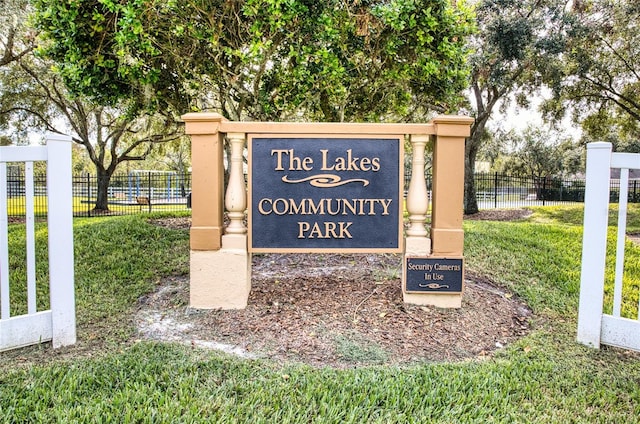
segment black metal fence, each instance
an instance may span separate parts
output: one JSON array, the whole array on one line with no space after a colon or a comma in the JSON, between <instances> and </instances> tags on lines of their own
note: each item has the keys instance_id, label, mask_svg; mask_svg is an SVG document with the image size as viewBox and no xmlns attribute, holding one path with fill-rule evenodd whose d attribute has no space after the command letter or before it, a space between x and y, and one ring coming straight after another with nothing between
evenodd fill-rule
<instances>
[{"instance_id":1,"label":"black metal fence","mask_svg":"<svg viewBox=\"0 0 640 424\"><path fill-rule=\"evenodd\" d=\"M25 177L19 169L15 167L9 167L7 175L6 185L7 195L7 213L9 218L18 217L24 217L26 209L25 186ZM46 188L47 186L46 174L34 174L33 177L34 190L33 205L35 216L46 216L47 206ZM2 182L0 182L0 189L2 189Z\"/></svg>"},{"instance_id":2,"label":"black metal fence","mask_svg":"<svg viewBox=\"0 0 640 424\"><path fill-rule=\"evenodd\" d=\"M495 173L476 173L475 180L478 205L480 209L519 207L526 206L540 206L569 203L584 202L585 188L585 180L576 178L565 179L552 177L519 177ZM629 180L628 192L628 203L640 203L640 180ZM611 178L610 187L610 202L616 203L619 199L620 189L620 180Z\"/></svg>"},{"instance_id":3,"label":"black metal fence","mask_svg":"<svg viewBox=\"0 0 640 424\"><path fill-rule=\"evenodd\" d=\"M482 209L505 207L513 207L578 202L584 202L585 183L583 179L564 179L544 177L523 177L513 176L496 173L477 173L475 178L478 206Z\"/></svg>"},{"instance_id":4,"label":"black metal fence","mask_svg":"<svg viewBox=\"0 0 640 424\"><path fill-rule=\"evenodd\" d=\"M128 214L161 211L188 211L191 189L191 174L183 175L171 172L148 171L142 172L137 171L127 174L112 175L107 192L109 214ZM564 179L539 177L519 177L495 173L477 173L475 178L478 204L480 209L505 208L584 202L584 179ZM105 212L94 211L99 186L96 175L73 176L74 216L88 216L105 215ZM10 173L7 178L7 208L9 217L23 217L25 213L25 176L21 173ZM36 174L34 178L35 195L34 206L36 216L46 216L46 175ZM629 180L628 201L634 203L640 203L640 180ZM618 202L620 193L619 180L611 179L610 202ZM410 175L405 175L405 190L408 189ZM427 175L427 188L431 190L431 176Z\"/></svg>"},{"instance_id":5,"label":"black metal fence","mask_svg":"<svg viewBox=\"0 0 640 424\"><path fill-rule=\"evenodd\" d=\"M112 176L107 191L108 210L110 214L127 214L143 212L164 211L180 211L188 209L188 201L191 190L191 175L171 172L149 171L137 172ZM93 209L96 205L98 190L98 177L88 174L83 176L75 176L73 180L74 212L77 216L105 215L102 211L98 212Z\"/></svg>"},{"instance_id":6,"label":"black metal fence","mask_svg":"<svg viewBox=\"0 0 640 424\"><path fill-rule=\"evenodd\" d=\"M94 175L79 175L73 177L73 206L74 216L85 216L129 214L144 212L167 211L181 211L188 210L188 201L191 191L191 174L183 175L171 172L146 171L115 175L111 177L107 193L107 203L108 211L95 211L98 191L98 178ZM21 173L14 173L7 176L7 211L9 218L24 217L26 208L25 187L25 176ZM47 182L45 174L36 174L34 178L34 210L35 216L40 217L46 216L47 205L46 190Z\"/></svg>"}]
</instances>

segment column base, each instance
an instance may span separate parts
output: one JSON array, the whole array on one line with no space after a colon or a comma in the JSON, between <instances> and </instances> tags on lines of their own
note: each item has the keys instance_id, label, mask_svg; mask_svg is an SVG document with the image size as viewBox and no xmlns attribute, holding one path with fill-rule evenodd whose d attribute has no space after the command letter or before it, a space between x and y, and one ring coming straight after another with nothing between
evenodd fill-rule
<instances>
[{"instance_id":1,"label":"column base","mask_svg":"<svg viewBox=\"0 0 640 424\"><path fill-rule=\"evenodd\" d=\"M409 236L405 238L405 254L408 255L423 256L427 256L431 254L431 239L424 237L413 237Z\"/></svg>"},{"instance_id":2,"label":"column base","mask_svg":"<svg viewBox=\"0 0 640 424\"><path fill-rule=\"evenodd\" d=\"M248 303L248 299L251 288L250 269L250 256L246 250L236 249L223 249L215 251L191 251L190 260L190 307L200 309L221 309L225 310L236 309L245 309Z\"/></svg>"},{"instance_id":3,"label":"column base","mask_svg":"<svg viewBox=\"0 0 640 424\"><path fill-rule=\"evenodd\" d=\"M404 290L404 281L403 284L403 299L404 303L413 305L424 306L432 306L440 308L461 308L462 298L462 294L433 294L427 293L423 294L411 293L406 293Z\"/></svg>"}]
</instances>

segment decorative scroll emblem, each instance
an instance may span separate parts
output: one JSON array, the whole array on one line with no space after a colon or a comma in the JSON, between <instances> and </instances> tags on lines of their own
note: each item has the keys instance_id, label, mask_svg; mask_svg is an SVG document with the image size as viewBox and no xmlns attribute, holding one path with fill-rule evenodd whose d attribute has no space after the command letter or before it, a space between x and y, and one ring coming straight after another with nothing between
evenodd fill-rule
<instances>
[{"instance_id":1,"label":"decorative scroll emblem","mask_svg":"<svg viewBox=\"0 0 640 424\"><path fill-rule=\"evenodd\" d=\"M425 288L436 289L440 289L449 288L449 285L443 285L436 283L431 283L427 284L419 284L419 287Z\"/></svg>"},{"instance_id":2,"label":"decorative scroll emblem","mask_svg":"<svg viewBox=\"0 0 640 424\"><path fill-rule=\"evenodd\" d=\"M357 182L362 183L365 187L369 185L369 181L364 179L356 179L342 180L341 176L329 174L319 174L296 180L289 179L287 175L283 176L281 180L286 183L302 183L308 181L311 186L322 188L338 187L344 185L351 183Z\"/></svg>"}]
</instances>

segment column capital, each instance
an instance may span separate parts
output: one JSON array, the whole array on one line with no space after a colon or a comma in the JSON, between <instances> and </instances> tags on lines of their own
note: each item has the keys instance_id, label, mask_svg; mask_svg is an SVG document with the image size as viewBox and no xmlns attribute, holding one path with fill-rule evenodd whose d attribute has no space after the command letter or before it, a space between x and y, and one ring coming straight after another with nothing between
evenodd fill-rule
<instances>
[{"instance_id":1,"label":"column capital","mask_svg":"<svg viewBox=\"0 0 640 424\"><path fill-rule=\"evenodd\" d=\"M428 134L412 134L411 133L410 138L411 143L426 143L430 141L432 137Z\"/></svg>"},{"instance_id":2,"label":"column capital","mask_svg":"<svg viewBox=\"0 0 640 424\"><path fill-rule=\"evenodd\" d=\"M466 137L470 136L470 128L474 120L472 117L461 116L440 115L433 118L430 122L434 124L436 136L453 137Z\"/></svg>"},{"instance_id":3,"label":"column capital","mask_svg":"<svg viewBox=\"0 0 640 424\"><path fill-rule=\"evenodd\" d=\"M243 140L243 142L246 138L246 133L240 132L228 132L230 133L226 133L226 138L229 140Z\"/></svg>"},{"instance_id":4,"label":"column capital","mask_svg":"<svg viewBox=\"0 0 640 424\"><path fill-rule=\"evenodd\" d=\"M185 123L185 133L191 135L214 134L218 132L218 129L221 123L228 120L218 113L202 112L204 113L188 113L181 116L182 119Z\"/></svg>"}]
</instances>

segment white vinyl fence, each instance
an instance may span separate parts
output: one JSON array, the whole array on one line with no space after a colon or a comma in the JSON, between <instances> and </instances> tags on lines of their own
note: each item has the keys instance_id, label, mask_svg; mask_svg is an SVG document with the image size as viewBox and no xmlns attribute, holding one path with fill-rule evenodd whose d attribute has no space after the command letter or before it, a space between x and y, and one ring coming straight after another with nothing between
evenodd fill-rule
<instances>
[{"instance_id":1,"label":"white vinyl fence","mask_svg":"<svg viewBox=\"0 0 640 424\"><path fill-rule=\"evenodd\" d=\"M581 343L598 349L603 344L640 351L640 316L633 319L621 317L626 230L626 224L629 169L640 169L640 154L622 153L612 153L611 143L598 142L587 144L587 163L581 276L577 339ZM613 305L611 316L603 313L603 304L606 256L607 233L610 191L610 176L612 168L620 170L620 186Z\"/></svg>"},{"instance_id":2,"label":"white vinyl fence","mask_svg":"<svg viewBox=\"0 0 640 424\"><path fill-rule=\"evenodd\" d=\"M46 146L0 147L0 351L7 350L52 340L53 348L73 344L76 340L72 208L71 153L71 139L65 136L49 135ZM8 239L7 194L7 163L24 163L25 182L26 288L27 297L26 314L11 317L11 308L12 290L24 289L11 284L13 270L9 268L10 255ZM47 170L47 213L50 309L38 311L37 307L33 167L34 162L45 161Z\"/></svg>"}]
</instances>

